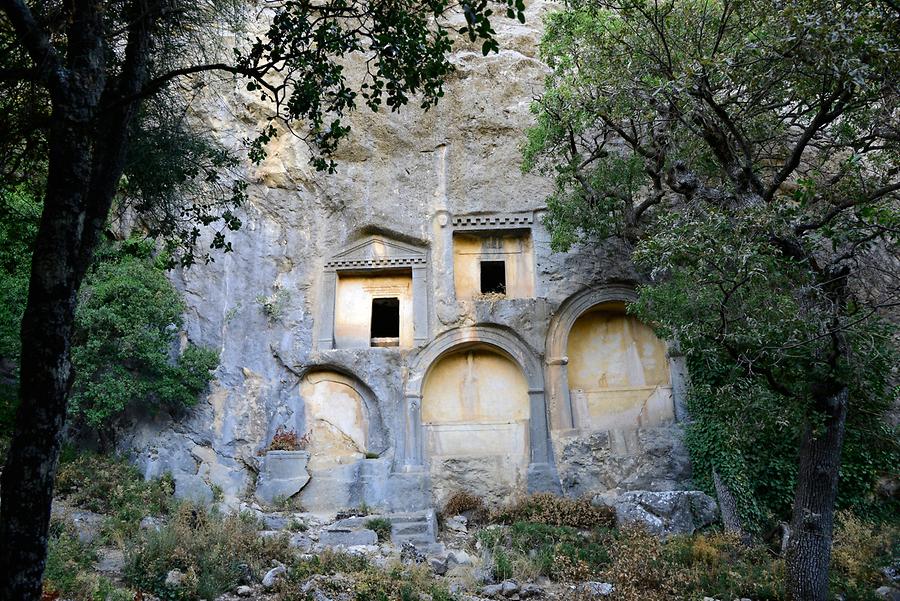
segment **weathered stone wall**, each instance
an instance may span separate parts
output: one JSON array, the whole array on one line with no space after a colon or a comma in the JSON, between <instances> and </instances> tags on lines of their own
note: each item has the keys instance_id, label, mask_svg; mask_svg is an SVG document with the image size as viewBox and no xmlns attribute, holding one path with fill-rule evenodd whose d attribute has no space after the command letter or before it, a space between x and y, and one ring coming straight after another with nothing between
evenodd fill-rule
<instances>
[{"instance_id":1,"label":"weathered stone wall","mask_svg":"<svg viewBox=\"0 0 900 601\"><path fill-rule=\"evenodd\" d=\"M240 216L245 225L232 237L235 252L173 275L188 304L186 337L221 352L221 364L208 397L186 414L143 419L128 442L148 478L172 471L184 493L217 485L230 505L252 496L261 463L260 452L281 424L311 434L310 482L299 495L306 507L329 509L363 502L398 509L419 507L462 487L499 497L543 488L577 494L620 488L683 488L689 473L670 410L653 431L599 432L574 421L567 379L567 335L577 317L601 301L627 301L636 276L624 248L611 244L554 254L541 221L544 200L552 188L548 179L520 173L520 147L532 118L528 108L547 72L537 56L542 17L555 6L539 0L528 4L526 24L497 19L501 53L485 57L476 48L460 47L451 57L457 68L438 107L425 114L413 107L394 114L360 112L352 118L353 138L339 151L337 174L323 175L311 169L303 142L286 134L277 138L265 163L250 169L249 200ZM507 459L508 453L485 453L486 458L436 455L433 433L423 433L423 422L440 412L429 406L428 374L446 355L477 347L489 350L521 372L520 411L507 420L524 448L519 459ZM474 262L467 277L454 279L454 237L465 239L505 234L518 255L508 275L522 282L513 298L478 300L454 290L461 280L474 287ZM241 88L219 89L207 98L197 117L225 143L236 147L259 126L267 108ZM370 349L365 311L371 298L363 278L381 278L388 268L405 274L388 287L402 288L400 346ZM678 374L677 359L664 358L652 355ZM330 403L324 395L335 386L341 400ZM679 381L672 380L676 406Z\"/></svg>"}]
</instances>

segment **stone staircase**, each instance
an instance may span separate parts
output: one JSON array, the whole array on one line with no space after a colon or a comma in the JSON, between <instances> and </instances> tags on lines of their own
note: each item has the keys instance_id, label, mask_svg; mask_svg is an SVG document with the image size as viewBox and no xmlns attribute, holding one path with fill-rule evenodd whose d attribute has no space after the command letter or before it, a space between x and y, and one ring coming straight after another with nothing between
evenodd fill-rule
<instances>
[{"instance_id":1,"label":"stone staircase","mask_svg":"<svg viewBox=\"0 0 900 601\"><path fill-rule=\"evenodd\" d=\"M440 554L443 550L443 545L436 542L437 526L437 519L434 509L429 509L422 511L389 514L384 517L390 520L392 526L391 539L394 545L400 546L406 542L412 544L419 551L426 554Z\"/></svg>"}]
</instances>

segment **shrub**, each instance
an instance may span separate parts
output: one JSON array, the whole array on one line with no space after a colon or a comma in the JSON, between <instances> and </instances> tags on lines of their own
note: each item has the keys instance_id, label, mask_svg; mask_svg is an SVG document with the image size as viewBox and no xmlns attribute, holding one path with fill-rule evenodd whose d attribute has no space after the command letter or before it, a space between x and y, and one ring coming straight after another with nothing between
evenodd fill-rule
<instances>
[{"instance_id":1,"label":"shrub","mask_svg":"<svg viewBox=\"0 0 900 601\"><path fill-rule=\"evenodd\" d=\"M452 494L445 503L441 516L445 518L468 513L476 522L478 517L484 517L486 512L483 499L480 497L465 491L459 491Z\"/></svg>"},{"instance_id":2,"label":"shrub","mask_svg":"<svg viewBox=\"0 0 900 601\"><path fill-rule=\"evenodd\" d=\"M198 506L184 504L179 506L167 525L156 532L144 532L126 551L126 580L135 587L168 601L177 601L200 598L212 599L235 587L246 569L257 573L269 567L272 559L288 562L292 555L287 535L272 537L258 537L258 523L251 514L238 514L225 516ZM186 575L182 586L174 588L165 585L166 574L176 568Z\"/></svg>"},{"instance_id":3,"label":"shrub","mask_svg":"<svg viewBox=\"0 0 900 601\"><path fill-rule=\"evenodd\" d=\"M848 598L861 598L880 585L882 578L879 568L890 564L900 550L900 529L897 524L879 524L865 521L849 511L845 510L836 513L836 525L832 549L832 589L841 592Z\"/></svg>"},{"instance_id":4,"label":"shrub","mask_svg":"<svg viewBox=\"0 0 900 601\"><path fill-rule=\"evenodd\" d=\"M128 406L139 405L150 408L193 406L211 378L210 371L218 365L218 355L213 351L189 345L173 359L172 353L182 322L184 302L166 275L161 261L154 257L154 247L150 241L129 240L124 242L107 244L98 251L94 264L85 277L76 311L72 355L76 376L69 404L70 413L77 422L97 432L103 449L109 449L114 444L116 423Z\"/></svg>"},{"instance_id":5,"label":"shrub","mask_svg":"<svg viewBox=\"0 0 900 601\"><path fill-rule=\"evenodd\" d=\"M62 453L56 478L55 491L58 496L78 507L107 515L113 529L128 534L136 531L140 520L147 515L166 515L169 511L175 486L170 477L147 481L142 478L137 468L121 457L105 456L91 453L75 454L68 449Z\"/></svg>"},{"instance_id":6,"label":"shrub","mask_svg":"<svg viewBox=\"0 0 900 601\"><path fill-rule=\"evenodd\" d=\"M386 518L374 518L367 521L365 524L367 528L376 532L379 541L389 541L391 536L392 528L390 520Z\"/></svg>"},{"instance_id":7,"label":"shrub","mask_svg":"<svg viewBox=\"0 0 900 601\"><path fill-rule=\"evenodd\" d=\"M507 507L494 512L489 519L493 521L509 524L518 521L532 522L583 529L610 528L615 525L615 510L606 506L593 506L588 498L572 499L561 497L548 493L538 493L524 498Z\"/></svg>"},{"instance_id":8,"label":"shrub","mask_svg":"<svg viewBox=\"0 0 900 601\"><path fill-rule=\"evenodd\" d=\"M76 579L78 574L89 569L97 556L92 546L81 542L71 523L54 521L51 525L44 576L44 589L48 591L55 591L65 595L71 595L76 587Z\"/></svg>"},{"instance_id":9,"label":"shrub","mask_svg":"<svg viewBox=\"0 0 900 601\"><path fill-rule=\"evenodd\" d=\"M586 535L571 527L525 522L517 522L508 527L491 527L478 532L478 538L482 545L493 552L493 571L497 578L533 579L539 576L546 576L556 580L583 580L598 573L609 561L609 556L603 542L608 535L603 530Z\"/></svg>"},{"instance_id":10,"label":"shrub","mask_svg":"<svg viewBox=\"0 0 900 601\"><path fill-rule=\"evenodd\" d=\"M268 451L296 451L305 449L309 443L310 437L309 432L299 437L295 429L288 429L284 426L278 426L269 445L261 451L261 455Z\"/></svg>"}]
</instances>

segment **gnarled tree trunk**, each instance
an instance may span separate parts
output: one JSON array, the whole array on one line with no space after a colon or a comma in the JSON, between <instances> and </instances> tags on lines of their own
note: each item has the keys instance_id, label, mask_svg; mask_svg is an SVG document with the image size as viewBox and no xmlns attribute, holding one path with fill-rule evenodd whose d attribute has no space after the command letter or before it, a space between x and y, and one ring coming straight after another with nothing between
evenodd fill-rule
<instances>
[{"instance_id":1,"label":"gnarled tree trunk","mask_svg":"<svg viewBox=\"0 0 900 601\"><path fill-rule=\"evenodd\" d=\"M826 601L828 597L828 577L839 469L848 405L848 389L843 386L834 391L822 394L816 408L824 417L823 424L808 423L801 442L799 467L790 534L787 546L787 591L790 599L797 601Z\"/></svg>"}]
</instances>

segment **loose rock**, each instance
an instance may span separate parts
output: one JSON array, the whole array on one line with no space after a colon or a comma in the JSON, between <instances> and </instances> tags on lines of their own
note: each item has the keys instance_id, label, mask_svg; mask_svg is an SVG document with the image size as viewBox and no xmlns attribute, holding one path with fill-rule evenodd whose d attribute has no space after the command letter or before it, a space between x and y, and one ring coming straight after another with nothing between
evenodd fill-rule
<instances>
[{"instance_id":1,"label":"loose rock","mask_svg":"<svg viewBox=\"0 0 900 601\"><path fill-rule=\"evenodd\" d=\"M179 569L174 569L168 572L164 582L165 586L170 587L179 587L183 581L184 575Z\"/></svg>"},{"instance_id":2,"label":"loose rock","mask_svg":"<svg viewBox=\"0 0 900 601\"><path fill-rule=\"evenodd\" d=\"M454 516L447 519L444 524L445 528L452 531L463 533L467 533L467 517L460 515Z\"/></svg>"},{"instance_id":3,"label":"loose rock","mask_svg":"<svg viewBox=\"0 0 900 601\"><path fill-rule=\"evenodd\" d=\"M511 597L516 594L519 590L519 584L514 580L506 580L501 583L501 594L505 597Z\"/></svg>"},{"instance_id":4,"label":"loose rock","mask_svg":"<svg viewBox=\"0 0 900 601\"><path fill-rule=\"evenodd\" d=\"M502 584L494 584L483 587L482 592L482 596L493 598L499 596L502 592Z\"/></svg>"},{"instance_id":5,"label":"loose rock","mask_svg":"<svg viewBox=\"0 0 900 601\"><path fill-rule=\"evenodd\" d=\"M883 586L878 588L875 592L876 596L889 601L900 601L900 589L890 586Z\"/></svg>"},{"instance_id":6,"label":"loose rock","mask_svg":"<svg viewBox=\"0 0 900 601\"><path fill-rule=\"evenodd\" d=\"M610 596L614 590L614 586L610 583L593 581L583 583L582 588L584 591L595 597Z\"/></svg>"},{"instance_id":7,"label":"loose rock","mask_svg":"<svg viewBox=\"0 0 900 601\"><path fill-rule=\"evenodd\" d=\"M267 572L263 578L262 585L266 590L271 590L276 584L279 578L283 576L286 572L286 569L284 565L279 565Z\"/></svg>"}]
</instances>

